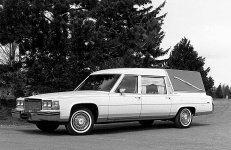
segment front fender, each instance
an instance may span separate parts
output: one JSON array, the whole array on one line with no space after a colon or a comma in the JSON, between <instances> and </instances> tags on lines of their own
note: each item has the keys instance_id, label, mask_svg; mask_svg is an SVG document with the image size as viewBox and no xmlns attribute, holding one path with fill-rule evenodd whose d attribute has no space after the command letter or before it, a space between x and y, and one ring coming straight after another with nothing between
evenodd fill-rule
<instances>
[{"instance_id":1,"label":"front fender","mask_svg":"<svg viewBox=\"0 0 231 150\"><path fill-rule=\"evenodd\" d=\"M107 118L108 114L109 97L101 96L94 96L96 97L91 97L77 98L73 98L60 101L60 118L63 119L69 119L71 114L71 111L74 106L79 105L93 104L97 106L98 108L98 118Z\"/></svg>"}]
</instances>

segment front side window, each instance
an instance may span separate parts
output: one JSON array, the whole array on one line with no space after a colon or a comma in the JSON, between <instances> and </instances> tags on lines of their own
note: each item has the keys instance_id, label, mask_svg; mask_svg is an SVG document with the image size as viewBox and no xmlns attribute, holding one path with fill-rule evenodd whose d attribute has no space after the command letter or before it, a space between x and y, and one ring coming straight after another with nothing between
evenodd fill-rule
<instances>
[{"instance_id":1,"label":"front side window","mask_svg":"<svg viewBox=\"0 0 231 150\"><path fill-rule=\"evenodd\" d=\"M119 74L101 74L99 75L92 75L87 78L84 82L77 90L78 91L88 90L101 91L105 91L109 92L112 88L120 76Z\"/></svg>"},{"instance_id":2,"label":"front side window","mask_svg":"<svg viewBox=\"0 0 231 150\"><path fill-rule=\"evenodd\" d=\"M125 91L123 92L128 93L137 93L138 91L138 77L136 76L129 75L125 75L123 79L117 88L116 92L119 93L120 89L124 89Z\"/></svg>"},{"instance_id":3,"label":"front side window","mask_svg":"<svg viewBox=\"0 0 231 150\"><path fill-rule=\"evenodd\" d=\"M142 94L165 94L167 93L166 90L165 82L163 77L143 77L141 78L142 86Z\"/></svg>"}]
</instances>

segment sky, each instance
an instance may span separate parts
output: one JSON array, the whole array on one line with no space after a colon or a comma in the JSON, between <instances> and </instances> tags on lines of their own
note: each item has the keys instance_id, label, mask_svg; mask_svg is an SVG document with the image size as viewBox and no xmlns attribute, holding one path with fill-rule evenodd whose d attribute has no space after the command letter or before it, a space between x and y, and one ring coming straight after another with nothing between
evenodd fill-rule
<instances>
[{"instance_id":1,"label":"sky","mask_svg":"<svg viewBox=\"0 0 231 150\"><path fill-rule=\"evenodd\" d=\"M231 24L231 0L166 0L166 6L162 9L161 14L166 13L168 14L164 20L164 24L162 28L165 33L165 36L162 42L161 47L166 48L164 49L170 48L170 51L184 36L191 41L191 45L193 46L195 51L197 51L199 56L205 57L205 68L210 67L211 70L209 74L215 81L215 86L222 84L231 85ZM156 7L161 4L165 0L152 0L154 7Z\"/></svg>"}]
</instances>

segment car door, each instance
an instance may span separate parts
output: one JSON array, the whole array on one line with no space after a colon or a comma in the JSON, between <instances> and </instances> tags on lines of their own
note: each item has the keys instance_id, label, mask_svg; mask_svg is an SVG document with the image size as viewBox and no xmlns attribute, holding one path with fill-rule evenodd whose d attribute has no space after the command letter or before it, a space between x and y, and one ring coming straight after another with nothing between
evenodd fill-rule
<instances>
[{"instance_id":1,"label":"car door","mask_svg":"<svg viewBox=\"0 0 231 150\"><path fill-rule=\"evenodd\" d=\"M146 76L142 76L141 79L141 85L142 89L141 90L142 100L142 104L141 117L160 118L164 118L169 116L170 115L171 107L171 99L168 97L166 88L165 79L164 77Z\"/></svg>"},{"instance_id":2,"label":"car door","mask_svg":"<svg viewBox=\"0 0 231 150\"><path fill-rule=\"evenodd\" d=\"M136 75L124 75L124 76L122 80L114 92L109 94L110 99L109 102L109 112L108 119L111 120L127 120L132 119L139 118L141 111L141 96L142 95L138 94L138 76Z\"/></svg>"}]
</instances>

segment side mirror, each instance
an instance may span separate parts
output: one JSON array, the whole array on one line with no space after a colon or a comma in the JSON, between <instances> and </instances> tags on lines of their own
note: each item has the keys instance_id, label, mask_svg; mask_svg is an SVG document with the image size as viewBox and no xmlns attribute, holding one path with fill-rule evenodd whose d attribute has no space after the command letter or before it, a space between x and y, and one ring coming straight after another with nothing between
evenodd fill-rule
<instances>
[{"instance_id":1,"label":"side mirror","mask_svg":"<svg viewBox=\"0 0 231 150\"><path fill-rule=\"evenodd\" d=\"M124 92L125 94L126 89L119 89L119 93L123 94Z\"/></svg>"}]
</instances>

